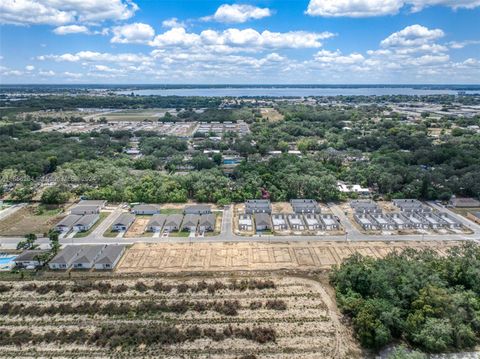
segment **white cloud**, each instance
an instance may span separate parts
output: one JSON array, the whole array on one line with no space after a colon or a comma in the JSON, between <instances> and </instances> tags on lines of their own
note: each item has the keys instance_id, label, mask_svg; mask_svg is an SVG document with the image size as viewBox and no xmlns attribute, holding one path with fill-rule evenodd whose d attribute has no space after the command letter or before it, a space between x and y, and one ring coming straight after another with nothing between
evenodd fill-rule
<instances>
[{"instance_id":1,"label":"white cloud","mask_svg":"<svg viewBox=\"0 0 480 359\"><path fill-rule=\"evenodd\" d=\"M365 59L363 55L358 53L354 53L347 55L342 55L341 51L337 49L335 52L330 51L326 50L321 50L314 55L314 60L321 63L340 64L350 64L348 65L362 63Z\"/></svg>"},{"instance_id":2,"label":"white cloud","mask_svg":"<svg viewBox=\"0 0 480 359\"><path fill-rule=\"evenodd\" d=\"M112 43L147 43L152 40L155 34L154 29L150 25L142 23L134 23L115 27L112 30L114 35L111 40Z\"/></svg>"},{"instance_id":3,"label":"white cloud","mask_svg":"<svg viewBox=\"0 0 480 359\"><path fill-rule=\"evenodd\" d=\"M85 26L81 25L63 25L65 26L60 26L54 29L53 32L58 35L64 35L78 33L82 33L87 34L89 33L89 29Z\"/></svg>"},{"instance_id":4,"label":"white cloud","mask_svg":"<svg viewBox=\"0 0 480 359\"><path fill-rule=\"evenodd\" d=\"M47 70L49 71L39 71L39 75L45 77L52 77L56 75L57 74L53 71L51 70Z\"/></svg>"},{"instance_id":5,"label":"white cloud","mask_svg":"<svg viewBox=\"0 0 480 359\"><path fill-rule=\"evenodd\" d=\"M60 62L81 62L79 61L98 62L100 61L105 62L133 63L147 62L151 60L149 56L144 55L140 54L128 53L113 54L109 53L103 53L88 51L81 51L74 54L67 53L60 55L43 55L38 57L39 60L49 60L49 59Z\"/></svg>"},{"instance_id":6,"label":"white cloud","mask_svg":"<svg viewBox=\"0 0 480 359\"><path fill-rule=\"evenodd\" d=\"M28 71L33 71L35 68L36 67L32 65L28 65L24 68Z\"/></svg>"},{"instance_id":7,"label":"white cloud","mask_svg":"<svg viewBox=\"0 0 480 359\"><path fill-rule=\"evenodd\" d=\"M322 46L321 40L329 38L335 35L328 32L317 33L301 31L294 31L282 33L277 32L273 32L266 30L260 33L253 29L249 28L241 30L234 28L227 29L221 32L213 30L204 30L200 34L194 33L189 33L183 28L172 28L164 33L156 36L151 45L157 47L167 47L171 46L190 47L194 46L201 47L208 47L221 52L232 52L238 50L250 51L265 48L317 48Z\"/></svg>"},{"instance_id":8,"label":"white cloud","mask_svg":"<svg viewBox=\"0 0 480 359\"><path fill-rule=\"evenodd\" d=\"M438 5L450 7L455 10L461 8L471 9L480 6L480 0L310 0L306 12L307 14L312 16L335 17L366 17L390 15L396 14L405 6L409 6L413 12L420 11L426 7Z\"/></svg>"},{"instance_id":9,"label":"white cloud","mask_svg":"<svg viewBox=\"0 0 480 359\"><path fill-rule=\"evenodd\" d=\"M408 26L402 30L392 34L381 42L381 47L407 47L420 46L428 43L440 38L444 36L444 32L440 29L429 29L426 27L417 24L415 25Z\"/></svg>"},{"instance_id":10,"label":"white cloud","mask_svg":"<svg viewBox=\"0 0 480 359\"><path fill-rule=\"evenodd\" d=\"M175 28L180 27L184 28L186 24L178 20L178 18L174 17L173 18L167 19L163 21L162 22L162 26L166 28Z\"/></svg>"},{"instance_id":11,"label":"white cloud","mask_svg":"<svg viewBox=\"0 0 480 359\"><path fill-rule=\"evenodd\" d=\"M476 45L480 44L480 40L466 40L464 41L453 41L447 44L450 48L455 49L461 49L467 46L472 45Z\"/></svg>"},{"instance_id":12,"label":"white cloud","mask_svg":"<svg viewBox=\"0 0 480 359\"><path fill-rule=\"evenodd\" d=\"M41 24L62 25L77 22L83 22L94 23L106 20L125 20L133 16L138 7L135 3L129 0L0 0L0 23L4 23L22 25Z\"/></svg>"},{"instance_id":13,"label":"white cloud","mask_svg":"<svg viewBox=\"0 0 480 359\"><path fill-rule=\"evenodd\" d=\"M307 14L312 16L335 17L363 17L378 16L396 14L403 5L403 0L311 0L308 5L306 12Z\"/></svg>"},{"instance_id":14,"label":"white cloud","mask_svg":"<svg viewBox=\"0 0 480 359\"><path fill-rule=\"evenodd\" d=\"M250 20L254 20L263 18L268 17L272 15L272 11L267 8L261 8L249 5L239 4L222 4L216 11L213 15L202 18L205 21L215 21L225 23L242 23L246 22Z\"/></svg>"}]
</instances>

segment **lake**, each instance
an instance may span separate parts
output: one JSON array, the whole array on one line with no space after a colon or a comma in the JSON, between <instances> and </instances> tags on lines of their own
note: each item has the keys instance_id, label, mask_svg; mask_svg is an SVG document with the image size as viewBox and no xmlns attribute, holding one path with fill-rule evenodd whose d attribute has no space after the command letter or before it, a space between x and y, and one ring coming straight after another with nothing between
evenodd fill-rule
<instances>
[{"instance_id":1,"label":"lake","mask_svg":"<svg viewBox=\"0 0 480 359\"><path fill-rule=\"evenodd\" d=\"M350 87L346 88L314 87L233 87L218 88L218 87L207 88L209 87L195 88L191 88L137 89L117 91L116 93L127 95L133 93L140 96L194 96L217 97L280 97L337 96L341 95L346 96L373 96L396 95L455 95L459 92L454 89L426 89L410 87ZM467 94L480 94L480 90L463 91Z\"/></svg>"}]
</instances>

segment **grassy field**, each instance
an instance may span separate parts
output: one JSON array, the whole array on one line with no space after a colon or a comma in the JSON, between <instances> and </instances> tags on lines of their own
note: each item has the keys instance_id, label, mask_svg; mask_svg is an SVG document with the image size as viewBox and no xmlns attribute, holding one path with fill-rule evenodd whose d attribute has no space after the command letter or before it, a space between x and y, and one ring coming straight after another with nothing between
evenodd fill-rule
<instances>
[{"instance_id":1,"label":"grassy field","mask_svg":"<svg viewBox=\"0 0 480 359\"><path fill-rule=\"evenodd\" d=\"M156 120L164 116L166 112L170 112L171 114L175 114L175 110L169 109L140 109L136 110L132 109L130 110L125 110L104 114L98 114L94 117L97 119L104 117L109 121L135 121L152 120Z\"/></svg>"},{"instance_id":2,"label":"grassy field","mask_svg":"<svg viewBox=\"0 0 480 359\"><path fill-rule=\"evenodd\" d=\"M265 358L274 359L361 358L361 353L347 328L341 322L328 288L317 281L298 277L266 275L231 278L220 274L208 277L192 276L177 278L152 278L122 277L98 279L86 279L81 280L51 280L19 281L1 284L0 301L2 316L0 348L1 356L10 358L39 357L57 358L110 357L138 358L256 359Z\"/></svg>"},{"instance_id":3,"label":"grassy field","mask_svg":"<svg viewBox=\"0 0 480 359\"><path fill-rule=\"evenodd\" d=\"M28 207L21 208L16 212L0 221L0 234L6 236L22 236L30 233L41 234L48 232L61 218L60 213L62 212L62 208L46 209L40 206L26 206Z\"/></svg>"},{"instance_id":4,"label":"grassy field","mask_svg":"<svg viewBox=\"0 0 480 359\"><path fill-rule=\"evenodd\" d=\"M109 216L110 212L100 212L100 217L98 221L94 224L90 230L83 232L79 232L75 234L74 238L82 238L87 236L91 234L100 224L103 220Z\"/></svg>"}]
</instances>

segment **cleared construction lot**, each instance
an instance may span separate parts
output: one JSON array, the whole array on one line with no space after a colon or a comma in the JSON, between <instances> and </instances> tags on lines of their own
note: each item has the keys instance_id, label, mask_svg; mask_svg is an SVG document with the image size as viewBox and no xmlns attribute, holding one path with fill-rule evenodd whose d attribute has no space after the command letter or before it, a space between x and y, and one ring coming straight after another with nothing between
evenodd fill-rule
<instances>
[{"instance_id":1,"label":"cleared construction lot","mask_svg":"<svg viewBox=\"0 0 480 359\"><path fill-rule=\"evenodd\" d=\"M384 242L380 241L343 243L323 241L319 242L269 243L261 242L221 243L160 243L150 244L138 243L129 248L117 267L117 273L133 273L199 271L271 270L286 269L300 269L304 270L317 269L327 269L334 265L338 264L354 253L359 253L367 256L382 257L395 250L401 251L407 248L415 248L419 249L430 248L442 254L450 247L460 244L459 242L449 241L426 241Z\"/></svg>"},{"instance_id":2,"label":"cleared construction lot","mask_svg":"<svg viewBox=\"0 0 480 359\"><path fill-rule=\"evenodd\" d=\"M341 320L328 286L319 281L292 276L230 277L220 274L214 277L154 278L125 277L94 279L86 278L82 281L54 280L16 281L4 286L0 294L0 307L2 311L0 350L2 357L11 358L25 357L68 358L188 358L210 359L265 358L272 359L359 358L363 356L348 327Z\"/></svg>"}]
</instances>

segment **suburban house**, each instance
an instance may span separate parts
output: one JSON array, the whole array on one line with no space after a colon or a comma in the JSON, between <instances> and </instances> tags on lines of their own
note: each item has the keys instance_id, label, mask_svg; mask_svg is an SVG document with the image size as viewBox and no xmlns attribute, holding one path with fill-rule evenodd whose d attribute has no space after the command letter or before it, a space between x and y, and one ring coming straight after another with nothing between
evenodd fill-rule
<instances>
[{"instance_id":1,"label":"suburban house","mask_svg":"<svg viewBox=\"0 0 480 359\"><path fill-rule=\"evenodd\" d=\"M394 223L397 229L401 230L411 228L412 225L410 221L403 214L399 213L389 213L385 215L390 219L390 221Z\"/></svg>"},{"instance_id":2,"label":"suburban house","mask_svg":"<svg viewBox=\"0 0 480 359\"><path fill-rule=\"evenodd\" d=\"M258 231L262 231L271 230L272 228L272 224L271 219L269 214L265 213L255 213L254 215L255 225L255 229Z\"/></svg>"},{"instance_id":3,"label":"suburban house","mask_svg":"<svg viewBox=\"0 0 480 359\"><path fill-rule=\"evenodd\" d=\"M358 214L373 213L381 213L381 210L375 202L371 200L352 200L350 203L351 208Z\"/></svg>"},{"instance_id":4,"label":"suburban house","mask_svg":"<svg viewBox=\"0 0 480 359\"><path fill-rule=\"evenodd\" d=\"M304 217L304 221L306 224L308 230L318 230L322 229L322 224L319 220L317 216L314 214L305 214Z\"/></svg>"},{"instance_id":5,"label":"suburban house","mask_svg":"<svg viewBox=\"0 0 480 359\"><path fill-rule=\"evenodd\" d=\"M22 268L33 269L40 266L44 264L45 263L38 258L50 251L46 250L26 250L16 257L14 261L16 266Z\"/></svg>"},{"instance_id":6,"label":"suburban house","mask_svg":"<svg viewBox=\"0 0 480 359\"><path fill-rule=\"evenodd\" d=\"M453 196L452 197L449 202L451 206L459 208L480 208L480 201L476 199L472 198L457 197Z\"/></svg>"},{"instance_id":7,"label":"suburban house","mask_svg":"<svg viewBox=\"0 0 480 359\"><path fill-rule=\"evenodd\" d=\"M248 214L240 214L239 217L239 230L244 231L253 231L253 226L252 215Z\"/></svg>"},{"instance_id":8,"label":"suburban house","mask_svg":"<svg viewBox=\"0 0 480 359\"><path fill-rule=\"evenodd\" d=\"M446 227L447 224L443 219L432 213L422 213L422 215L427 222L428 222L430 227L434 229L442 228Z\"/></svg>"},{"instance_id":9,"label":"suburban house","mask_svg":"<svg viewBox=\"0 0 480 359\"><path fill-rule=\"evenodd\" d=\"M107 202L106 200L81 200L78 205L86 205L97 206L101 209L105 207Z\"/></svg>"},{"instance_id":10,"label":"suburban house","mask_svg":"<svg viewBox=\"0 0 480 359\"><path fill-rule=\"evenodd\" d=\"M133 214L140 215L151 215L160 214L160 205L154 204L140 204L134 206L131 211Z\"/></svg>"},{"instance_id":11,"label":"suburban house","mask_svg":"<svg viewBox=\"0 0 480 359\"><path fill-rule=\"evenodd\" d=\"M247 214L266 213L271 214L272 210L270 201L268 200L263 199L259 200L256 199L252 200L247 200L245 203L245 213Z\"/></svg>"},{"instance_id":12,"label":"suburban house","mask_svg":"<svg viewBox=\"0 0 480 359\"><path fill-rule=\"evenodd\" d=\"M446 212L440 212L442 213L438 213L438 217L442 219L446 224L446 226L452 229L458 229L462 227L462 224L458 219Z\"/></svg>"},{"instance_id":13,"label":"suburban house","mask_svg":"<svg viewBox=\"0 0 480 359\"><path fill-rule=\"evenodd\" d=\"M389 217L381 213L371 213L370 215L371 219L373 219L377 226L378 227L383 230L392 230L396 229L396 224L392 221L391 221Z\"/></svg>"},{"instance_id":14,"label":"suburban house","mask_svg":"<svg viewBox=\"0 0 480 359\"><path fill-rule=\"evenodd\" d=\"M81 246L77 246L71 245L72 246L67 246L58 253L48 264L50 269L66 269L70 268L71 264L81 250Z\"/></svg>"},{"instance_id":15,"label":"suburban house","mask_svg":"<svg viewBox=\"0 0 480 359\"><path fill-rule=\"evenodd\" d=\"M192 232L196 231L200 218L200 216L195 214L186 214L184 217L182 224L181 230L184 231L188 231Z\"/></svg>"},{"instance_id":16,"label":"suburban house","mask_svg":"<svg viewBox=\"0 0 480 359\"><path fill-rule=\"evenodd\" d=\"M288 228L288 226L286 218L284 214L280 214L276 213L278 214L273 214L271 217L273 224L273 228L276 230L287 230Z\"/></svg>"},{"instance_id":17,"label":"suburban house","mask_svg":"<svg viewBox=\"0 0 480 359\"><path fill-rule=\"evenodd\" d=\"M401 212L409 212L428 213L432 211L433 210L429 207L425 206L419 201L415 199L394 199L392 202L399 208Z\"/></svg>"},{"instance_id":18,"label":"suburban house","mask_svg":"<svg viewBox=\"0 0 480 359\"><path fill-rule=\"evenodd\" d=\"M377 226L376 222L371 218L371 216L366 213L354 213L354 218L359 225L365 230L375 230L379 229Z\"/></svg>"},{"instance_id":19,"label":"suburban house","mask_svg":"<svg viewBox=\"0 0 480 359\"><path fill-rule=\"evenodd\" d=\"M100 270L110 270L114 269L118 262L121 258L126 249L126 247L122 245L107 245L100 254L94 264L95 269Z\"/></svg>"},{"instance_id":20,"label":"suburban house","mask_svg":"<svg viewBox=\"0 0 480 359\"><path fill-rule=\"evenodd\" d=\"M474 222L478 224L480 224L480 212L476 211L478 212L468 212L467 217L468 218Z\"/></svg>"},{"instance_id":21,"label":"suburban house","mask_svg":"<svg viewBox=\"0 0 480 359\"><path fill-rule=\"evenodd\" d=\"M147 225L146 230L149 232L161 232L167 218L167 215L161 214L156 214L152 216Z\"/></svg>"},{"instance_id":22,"label":"suburban house","mask_svg":"<svg viewBox=\"0 0 480 359\"><path fill-rule=\"evenodd\" d=\"M212 213L211 208L211 206L207 205L193 205L189 206L186 206L184 209L184 214L186 215L191 214L195 215L210 214Z\"/></svg>"},{"instance_id":23,"label":"suburban house","mask_svg":"<svg viewBox=\"0 0 480 359\"><path fill-rule=\"evenodd\" d=\"M80 204L70 209L70 213L73 214L80 215L93 214L100 213L100 206L96 205L84 205Z\"/></svg>"},{"instance_id":24,"label":"suburban house","mask_svg":"<svg viewBox=\"0 0 480 359\"><path fill-rule=\"evenodd\" d=\"M96 260L100 255L103 250L106 246L104 245L84 245L80 251L74 259L71 266L75 269L92 269Z\"/></svg>"},{"instance_id":25,"label":"suburban house","mask_svg":"<svg viewBox=\"0 0 480 359\"><path fill-rule=\"evenodd\" d=\"M360 195L364 196L368 196L370 193L370 189L368 188L362 187L361 185L357 184L347 184L343 182L339 181L337 183L337 187L338 189L341 193L350 194L354 193Z\"/></svg>"},{"instance_id":26,"label":"suburban house","mask_svg":"<svg viewBox=\"0 0 480 359\"><path fill-rule=\"evenodd\" d=\"M416 212L407 212L404 214L412 224L412 227L418 229L427 229L430 227L429 223L423 216Z\"/></svg>"},{"instance_id":27,"label":"suburban house","mask_svg":"<svg viewBox=\"0 0 480 359\"><path fill-rule=\"evenodd\" d=\"M206 214L204 215L200 215L199 224L199 231L213 231L215 230L216 220L216 216L213 214Z\"/></svg>"},{"instance_id":28,"label":"suburban house","mask_svg":"<svg viewBox=\"0 0 480 359\"><path fill-rule=\"evenodd\" d=\"M135 215L128 213L122 213L114 222L112 225L112 231L122 232L128 230L128 228L132 225L135 220Z\"/></svg>"},{"instance_id":29,"label":"suburban house","mask_svg":"<svg viewBox=\"0 0 480 359\"><path fill-rule=\"evenodd\" d=\"M336 217L332 214L322 214L318 216L318 217L323 224L323 228L328 231L339 230L340 228L340 223Z\"/></svg>"},{"instance_id":30,"label":"suburban house","mask_svg":"<svg viewBox=\"0 0 480 359\"><path fill-rule=\"evenodd\" d=\"M66 233L70 231L73 227L73 226L82 216L83 215L70 214L62 219L55 227L55 231L62 233Z\"/></svg>"},{"instance_id":31,"label":"suburban house","mask_svg":"<svg viewBox=\"0 0 480 359\"><path fill-rule=\"evenodd\" d=\"M83 232L87 231L92 228L95 223L99 220L100 216L99 214L89 214L87 215L81 216L81 218L74 224L73 229L78 232Z\"/></svg>"},{"instance_id":32,"label":"suburban house","mask_svg":"<svg viewBox=\"0 0 480 359\"><path fill-rule=\"evenodd\" d=\"M182 224L183 215L179 214L171 214L166 218L164 226L164 231L167 232L178 231L180 228L181 222Z\"/></svg>"},{"instance_id":33,"label":"suburban house","mask_svg":"<svg viewBox=\"0 0 480 359\"><path fill-rule=\"evenodd\" d=\"M286 217L288 217L288 221L292 230L305 230L305 226L302 217L302 215L298 214L290 214Z\"/></svg>"},{"instance_id":34,"label":"suburban house","mask_svg":"<svg viewBox=\"0 0 480 359\"><path fill-rule=\"evenodd\" d=\"M290 203L293 209L293 212L298 214L311 213L315 214L316 213L320 213L320 208L315 200L311 199L291 199Z\"/></svg>"}]
</instances>

